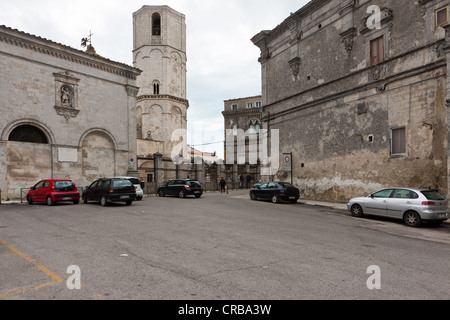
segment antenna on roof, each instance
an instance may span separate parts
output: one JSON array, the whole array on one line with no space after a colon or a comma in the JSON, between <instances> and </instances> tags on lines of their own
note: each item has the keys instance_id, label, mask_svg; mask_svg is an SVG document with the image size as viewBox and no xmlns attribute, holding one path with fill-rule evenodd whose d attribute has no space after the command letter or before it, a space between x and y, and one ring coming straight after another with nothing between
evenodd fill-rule
<instances>
[{"instance_id":1,"label":"antenna on roof","mask_svg":"<svg viewBox=\"0 0 450 320\"><path fill-rule=\"evenodd\" d=\"M93 35L91 31L90 32L90 33L88 37L84 38L82 38L81 42L81 46L84 47L91 46L92 44L92 37Z\"/></svg>"},{"instance_id":2,"label":"antenna on roof","mask_svg":"<svg viewBox=\"0 0 450 320\"><path fill-rule=\"evenodd\" d=\"M95 49L93 48L92 43L92 37L93 35L91 31L90 30L89 36L85 38L82 38L81 42L81 46L84 48L87 47L87 51L85 52L96 55Z\"/></svg>"}]
</instances>

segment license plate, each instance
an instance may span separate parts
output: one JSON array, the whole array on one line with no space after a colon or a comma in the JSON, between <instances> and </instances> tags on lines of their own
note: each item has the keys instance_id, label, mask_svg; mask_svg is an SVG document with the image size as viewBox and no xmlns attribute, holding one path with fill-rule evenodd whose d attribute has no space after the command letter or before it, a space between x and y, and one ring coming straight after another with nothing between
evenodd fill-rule
<instances>
[{"instance_id":1,"label":"license plate","mask_svg":"<svg viewBox=\"0 0 450 320\"><path fill-rule=\"evenodd\" d=\"M197 194L201 193L198 191L193 192L196 194Z\"/></svg>"},{"instance_id":2,"label":"license plate","mask_svg":"<svg viewBox=\"0 0 450 320\"><path fill-rule=\"evenodd\" d=\"M121 196L120 199L129 199L129 196Z\"/></svg>"},{"instance_id":3,"label":"license plate","mask_svg":"<svg viewBox=\"0 0 450 320\"><path fill-rule=\"evenodd\" d=\"M289 199L297 199L294 197L289 197Z\"/></svg>"},{"instance_id":4,"label":"license plate","mask_svg":"<svg viewBox=\"0 0 450 320\"><path fill-rule=\"evenodd\" d=\"M72 197L63 197L62 200L72 200Z\"/></svg>"}]
</instances>

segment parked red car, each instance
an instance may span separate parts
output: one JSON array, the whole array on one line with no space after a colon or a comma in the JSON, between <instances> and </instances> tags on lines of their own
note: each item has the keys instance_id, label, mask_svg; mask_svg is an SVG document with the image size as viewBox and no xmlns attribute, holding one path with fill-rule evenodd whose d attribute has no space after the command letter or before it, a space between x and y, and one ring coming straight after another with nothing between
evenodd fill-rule
<instances>
[{"instance_id":1,"label":"parked red car","mask_svg":"<svg viewBox=\"0 0 450 320\"><path fill-rule=\"evenodd\" d=\"M49 180L43 180L39 182L34 186L30 190L27 195L27 200L30 205L36 202L46 202L50 206L54 205L55 203L60 202L70 201L77 205L80 201L80 194L75 184L70 180L47 179Z\"/></svg>"}]
</instances>

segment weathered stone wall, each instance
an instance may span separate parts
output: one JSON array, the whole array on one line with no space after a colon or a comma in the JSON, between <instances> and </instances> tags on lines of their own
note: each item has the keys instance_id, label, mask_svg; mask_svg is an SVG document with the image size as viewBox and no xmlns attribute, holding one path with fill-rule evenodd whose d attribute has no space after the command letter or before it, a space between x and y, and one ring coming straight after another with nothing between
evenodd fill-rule
<instances>
[{"instance_id":1,"label":"weathered stone wall","mask_svg":"<svg viewBox=\"0 0 450 320\"><path fill-rule=\"evenodd\" d=\"M300 188L305 198L345 202L351 197L368 194L382 187L401 186L435 188L447 195L447 117L446 102L447 90L446 63L442 45L445 30L434 27L434 11L447 3L443 1L428 1L421 4L416 1L359 1L355 7L353 1L319 0L310 3L273 30L259 33L252 40L261 50L262 77L263 83L264 128L280 130L280 153L293 152L293 180ZM391 130L405 126L407 150L403 155L391 155ZM370 66L370 41L384 35L384 62ZM378 5L382 10L381 29L367 29L364 19L370 16L367 11L369 5ZM280 171L276 178L288 180L290 175Z\"/></svg>"},{"instance_id":2,"label":"weathered stone wall","mask_svg":"<svg viewBox=\"0 0 450 320\"><path fill-rule=\"evenodd\" d=\"M140 73L137 69L46 40L5 27L0 27L0 67L2 74L0 81L0 109L2 113L0 120L0 187L3 191L1 197L18 197L20 188L29 187L44 178L68 178L73 180L80 186L86 186L94 179L109 175L125 175L130 169L130 158L136 159L136 95L135 78ZM9 140L11 132L22 125L30 125L39 129L46 137L47 143L14 142ZM70 89L70 98L68 102L62 100L62 88L65 86Z\"/></svg>"}]
</instances>

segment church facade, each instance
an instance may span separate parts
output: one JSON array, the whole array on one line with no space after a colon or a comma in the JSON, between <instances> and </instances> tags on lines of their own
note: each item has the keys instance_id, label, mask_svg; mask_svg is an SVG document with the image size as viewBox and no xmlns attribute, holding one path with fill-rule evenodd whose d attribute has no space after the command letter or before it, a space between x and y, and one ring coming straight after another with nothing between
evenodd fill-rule
<instances>
[{"instance_id":1,"label":"church facade","mask_svg":"<svg viewBox=\"0 0 450 320\"><path fill-rule=\"evenodd\" d=\"M3 198L18 198L22 190L45 178L64 179L71 179L81 188L101 177L132 174L136 173L137 146L136 141L136 98L138 91L136 80L141 71L133 67L107 59L98 55L91 46L87 52L79 50L10 28L1 25L0 30L0 97L0 186Z\"/></svg>"}]
</instances>

